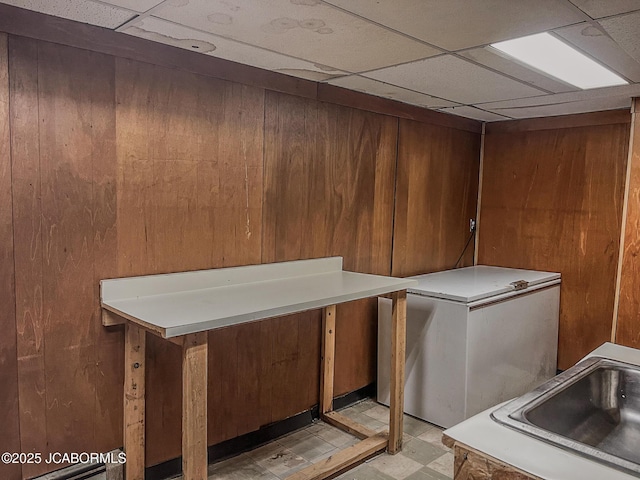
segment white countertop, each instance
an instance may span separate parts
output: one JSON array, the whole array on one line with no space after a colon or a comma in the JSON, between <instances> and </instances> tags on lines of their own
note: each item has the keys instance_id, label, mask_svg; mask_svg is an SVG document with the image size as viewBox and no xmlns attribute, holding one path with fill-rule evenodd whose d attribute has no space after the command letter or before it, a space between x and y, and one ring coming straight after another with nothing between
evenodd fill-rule
<instances>
[{"instance_id":1,"label":"white countertop","mask_svg":"<svg viewBox=\"0 0 640 480\"><path fill-rule=\"evenodd\" d=\"M106 280L101 280L101 297L102 307L161 334L164 339L303 311L406 289L418 283L414 280L342 271L342 257L326 258L209 270Z\"/></svg>"},{"instance_id":2,"label":"white countertop","mask_svg":"<svg viewBox=\"0 0 640 480\"><path fill-rule=\"evenodd\" d=\"M497 423L490 418L490 413L500 407L495 406L445 431L446 436L528 473L546 480L630 480L636 477L546 443ZM604 357L640 366L640 350L620 346L609 343L605 343L585 357Z\"/></svg>"}]
</instances>

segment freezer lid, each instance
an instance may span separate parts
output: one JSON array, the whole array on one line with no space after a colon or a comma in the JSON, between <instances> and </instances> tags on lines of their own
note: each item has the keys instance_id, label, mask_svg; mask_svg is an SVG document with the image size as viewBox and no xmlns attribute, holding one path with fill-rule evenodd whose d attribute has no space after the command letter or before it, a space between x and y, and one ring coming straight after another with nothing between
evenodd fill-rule
<instances>
[{"instance_id":1,"label":"freezer lid","mask_svg":"<svg viewBox=\"0 0 640 480\"><path fill-rule=\"evenodd\" d=\"M410 277L419 281L418 286L408 289L408 293L437 298L441 298L464 303L468 303L497 296L517 290L525 291L536 285L547 283L559 283L560 273L526 270L479 265L440 272Z\"/></svg>"}]
</instances>

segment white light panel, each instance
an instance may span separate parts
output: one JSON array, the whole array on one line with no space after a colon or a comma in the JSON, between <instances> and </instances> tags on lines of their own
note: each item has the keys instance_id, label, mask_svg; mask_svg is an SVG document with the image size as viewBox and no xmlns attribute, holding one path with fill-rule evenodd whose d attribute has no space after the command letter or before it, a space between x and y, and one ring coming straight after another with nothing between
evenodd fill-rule
<instances>
[{"instance_id":1,"label":"white light panel","mask_svg":"<svg viewBox=\"0 0 640 480\"><path fill-rule=\"evenodd\" d=\"M492 47L514 58L519 61L556 78L582 89L586 89L627 84L625 80L593 60L546 32L492 44Z\"/></svg>"}]
</instances>

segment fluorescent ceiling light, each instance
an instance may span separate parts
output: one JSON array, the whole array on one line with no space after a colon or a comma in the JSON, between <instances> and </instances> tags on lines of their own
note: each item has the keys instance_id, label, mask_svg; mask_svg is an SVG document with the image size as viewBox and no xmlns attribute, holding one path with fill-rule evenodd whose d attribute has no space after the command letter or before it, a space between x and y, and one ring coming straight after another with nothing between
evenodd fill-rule
<instances>
[{"instance_id":1,"label":"fluorescent ceiling light","mask_svg":"<svg viewBox=\"0 0 640 480\"><path fill-rule=\"evenodd\" d=\"M550 34L545 32L516 39L495 43L490 45L521 62L572 85L584 89L627 84L628 82L593 60Z\"/></svg>"}]
</instances>

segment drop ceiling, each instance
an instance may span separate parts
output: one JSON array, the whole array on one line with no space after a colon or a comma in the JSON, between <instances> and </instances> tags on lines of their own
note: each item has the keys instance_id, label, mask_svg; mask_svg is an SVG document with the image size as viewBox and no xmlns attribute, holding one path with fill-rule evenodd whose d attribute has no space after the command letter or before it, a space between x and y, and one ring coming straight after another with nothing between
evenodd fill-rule
<instances>
[{"instance_id":1,"label":"drop ceiling","mask_svg":"<svg viewBox=\"0 0 640 480\"><path fill-rule=\"evenodd\" d=\"M3 0L4 3L107 28L112 30L216 57L449 113L488 122L508 119L548 116L629 107L631 97L640 96L640 0L393 0ZM490 47L491 43L544 31L551 32L625 78L629 85L583 91L510 60Z\"/></svg>"}]
</instances>

